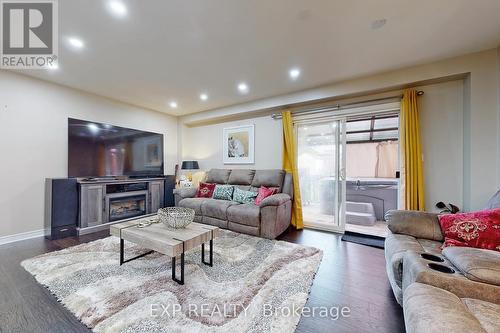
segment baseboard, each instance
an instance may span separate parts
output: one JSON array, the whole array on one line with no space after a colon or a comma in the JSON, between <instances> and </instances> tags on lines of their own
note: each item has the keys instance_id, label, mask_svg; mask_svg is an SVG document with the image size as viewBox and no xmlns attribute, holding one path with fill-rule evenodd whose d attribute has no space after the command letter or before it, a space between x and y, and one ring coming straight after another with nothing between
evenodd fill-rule
<instances>
[{"instance_id":1,"label":"baseboard","mask_svg":"<svg viewBox=\"0 0 500 333\"><path fill-rule=\"evenodd\" d=\"M32 231L6 236L4 236L0 237L0 245L2 245L19 241L45 236L47 230L43 229Z\"/></svg>"}]
</instances>

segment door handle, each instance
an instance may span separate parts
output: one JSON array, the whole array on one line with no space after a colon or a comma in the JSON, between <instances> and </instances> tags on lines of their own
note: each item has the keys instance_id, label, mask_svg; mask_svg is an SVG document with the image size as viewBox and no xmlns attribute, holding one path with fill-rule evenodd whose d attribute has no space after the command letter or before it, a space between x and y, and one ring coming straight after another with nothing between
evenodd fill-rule
<instances>
[{"instance_id":1,"label":"door handle","mask_svg":"<svg viewBox=\"0 0 500 333\"><path fill-rule=\"evenodd\" d=\"M340 175L339 175L341 180L344 181L346 178L346 170L345 168L341 168L340 171Z\"/></svg>"}]
</instances>

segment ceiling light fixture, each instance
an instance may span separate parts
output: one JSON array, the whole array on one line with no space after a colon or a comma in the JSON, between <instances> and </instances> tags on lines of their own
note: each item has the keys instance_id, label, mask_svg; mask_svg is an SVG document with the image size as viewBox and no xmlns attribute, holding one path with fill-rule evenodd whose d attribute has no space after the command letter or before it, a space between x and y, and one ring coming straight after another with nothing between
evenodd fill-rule
<instances>
[{"instance_id":1,"label":"ceiling light fixture","mask_svg":"<svg viewBox=\"0 0 500 333\"><path fill-rule=\"evenodd\" d=\"M243 83L239 83L237 87L240 93L244 94L248 93L249 89L248 85L246 83L242 82Z\"/></svg>"},{"instance_id":2,"label":"ceiling light fixture","mask_svg":"<svg viewBox=\"0 0 500 333\"><path fill-rule=\"evenodd\" d=\"M371 28L374 30L380 29L381 28L386 24L387 20L388 19L382 18L384 19L378 19L373 21L371 25Z\"/></svg>"},{"instance_id":3,"label":"ceiling light fixture","mask_svg":"<svg viewBox=\"0 0 500 333\"><path fill-rule=\"evenodd\" d=\"M299 77L301 73L300 69L296 68L292 68L289 72L289 75L290 79L295 80L297 80Z\"/></svg>"},{"instance_id":4,"label":"ceiling light fixture","mask_svg":"<svg viewBox=\"0 0 500 333\"><path fill-rule=\"evenodd\" d=\"M169 104L170 107L174 109L178 107L178 106L177 102L173 101L172 100Z\"/></svg>"},{"instance_id":5,"label":"ceiling light fixture","mask_svg":"<svg viewBox=\"0 0 500 333\"><path fill-rule=\"evenodd\" d=\"M205 93L201 93L203 94L199 94L201 95L199 96L202 101L206 101L208 99L208 95Z\"/></svg>"},{"instance_id":6,"label":"ceiling light fixture","mask_svg":"<svg viewBox=\"0 0 500 333\"><path fill-rule=\"evenodd\" d=\"M82 49L84 46L84 42L80 39L74 37L70 37L69 39L68 37L68 41L71 46L77 49Z\"/></svg>"},{"instance_id":7,"label":"ceiling light fixture","mask_svg":"<svg viewBox=\"0 0 500 333\"><path fill-rule=\"evenodd\" d=\"M108 8L112 14L113 14L118 17L125 17L127 14L127 8L123 2L118 0L113 0L108 2Z\"/></svg>"}]
</instances>

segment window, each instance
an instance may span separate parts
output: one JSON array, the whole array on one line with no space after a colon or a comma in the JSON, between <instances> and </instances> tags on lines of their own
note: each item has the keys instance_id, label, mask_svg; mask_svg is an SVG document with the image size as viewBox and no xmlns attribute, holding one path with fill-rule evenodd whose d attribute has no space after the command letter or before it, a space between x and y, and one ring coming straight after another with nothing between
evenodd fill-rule
<instances>
[{"instance_id":1,"label":"window","mask_svg":"<svg viewBox=\"0 0 500 333\"><path fill-rule=\"evenodd\" d=\"M390 115L371 116L370 118L365 118L352 120L348 120L346 126L346 137L347 143L362 143L386 141L397 141L399 137L399 119L397 114Z\"/></svg>"}]
</instances>

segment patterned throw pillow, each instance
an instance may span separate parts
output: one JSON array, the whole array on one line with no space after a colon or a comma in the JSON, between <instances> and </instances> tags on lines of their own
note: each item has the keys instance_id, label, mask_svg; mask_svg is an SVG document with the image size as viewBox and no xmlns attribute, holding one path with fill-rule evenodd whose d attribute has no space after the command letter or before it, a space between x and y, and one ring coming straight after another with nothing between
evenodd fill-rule
<instances>
[{"instance_id":1,"label":"patterned throw pillow","mask_svg":"<svg viewBox=\"0 0 500 333\"><path fill-rule=\"evenodd\" d=\"M439 216L439 222L445 237L445 241L443 247L450 246L458 246L480 248L500 251L500 209L487 210L475 212L456 214L448 214Z\"/></svg>"},{"instance_id":2,"label":"patterned throw pillow","mask_svg":"<svg viewBox=\"0 0 500 333\"><path fill-rule=\"evenodd\" d=\"M255 204L258 205L267 197L272 195L276 193L277 189L273 188L267 188L263 186L261 186L258 191L258 194L255 201Z\"/></svg>"},{"instance_id":3,"label":"patterned throw pillow","mask_svg":"<svg viewBox=\"0 0 500 333\"><path fill-rule=\"evenodd\" d=\"M232 200L232 199L234 188L232 185L216 185L215 188L212 198L214 199L227 200Z\"/></svg>"},{"instance_id":4,"label":"patterned throw pillow","mask_svg":"<svg viewBox=\"0 0 500 333\"><path fill-rule=\"evenodd\" d=\"M235 188L234 191L233 195L233 199L232 201L244 204L247 203L253 203L257 194L256 192L242 190L238 188Z\"/></svg>"},{"instance_id":5,"label":"patterned throw pillow","mask_svg":"<svg viewBox=\"0 0 500 333\"><path fill-rule=\"evenodd\" d=\"M200 198L211 198L214 192L216 185L217 184L211 183L200 183L195 197Z\"/></svg>"}]
</instances>

